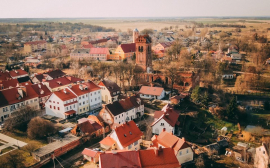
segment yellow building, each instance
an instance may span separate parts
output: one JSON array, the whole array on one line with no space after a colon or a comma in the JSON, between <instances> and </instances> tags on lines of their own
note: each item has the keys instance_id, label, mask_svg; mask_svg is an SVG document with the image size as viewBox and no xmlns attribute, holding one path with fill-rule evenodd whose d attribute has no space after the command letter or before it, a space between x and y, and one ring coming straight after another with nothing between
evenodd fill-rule
<instances>
[{"instance_id":1,"label":"yellow building","mask_svg":"<svg viewBox=\"0 0 270 168\"><path fill-rule=\"evenodd\" d=\"M24 52L26 53L30 53L38 51L42 51L47 49L47 42L43 40L41 41L36 41L26 42L24 45Z\"/></svg>"},{"instance_id":2,"label":"yellow building","mask_svg":"<svg viewBox=\"0 0 270 168\"><path fill-rule=\"evenodd\" d=\"M117 47L115 51L115 55L118 55L120 60L129 59L133 58L132 57L136 51L136 47L135 43L131 43L129 44L122 44Z\"/></svg>"}]
</instances>

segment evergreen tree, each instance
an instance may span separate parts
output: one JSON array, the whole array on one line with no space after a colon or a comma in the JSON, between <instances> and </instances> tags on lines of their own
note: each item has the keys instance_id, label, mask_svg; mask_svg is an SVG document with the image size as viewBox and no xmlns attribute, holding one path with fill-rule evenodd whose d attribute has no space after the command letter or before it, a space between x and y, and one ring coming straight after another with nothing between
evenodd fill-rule
<instances>
[{"instance_id":1,"label":"evergreen tree","mask_svg":"<svg viewBox=\"0 0 270 168\"><path fill-rule=\"evenodd\" d=\"M238 110L237 107L236 97L234 95L232 99L231 99L227 109L227 117L230 119L235 119L236 115Z\"/></svg>"},{"instance_id":2,"label":"evergreen tree","mask_svg":"<svg viewBox=\"0 0 270 168\"><path fill-rule=\"evenodd\" d=\"M198 86L196 86L192 91L191 97L192 101L196 103L198 100L199 102L200 94L200 87Z\"/></svg>"}]
</instances>

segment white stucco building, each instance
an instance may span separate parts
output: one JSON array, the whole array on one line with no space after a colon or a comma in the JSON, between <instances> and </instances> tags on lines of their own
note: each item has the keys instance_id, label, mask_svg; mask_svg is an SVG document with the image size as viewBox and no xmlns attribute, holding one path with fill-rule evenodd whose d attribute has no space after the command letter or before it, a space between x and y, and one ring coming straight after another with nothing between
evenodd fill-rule
<instances>
[{"instance_id":1,"label":"white stucco building","mask_svg":"<svg viewBox=\"0 0 270 168\"><path fill-rule=\"evenodd\" d=\"M121 88L114 82L108 79L103 79L103 80L99 82L98 86L101 88L102 100L103 102L107 104L110 103L114 102L118 100L118 97L121 93Z\"/></svg>"},{"instance_id":2,"label":"white stucco building","mask_svg":"<svg viewBox=\"0 0 270 168\"><path fill-rule=\"evenodd\" d=\"M139 92L139 93L141 97L141 98L148 99L159 99L159 100L164 98L165 96L165 92L164 88L159 87L143 86L142 86Z\"/></svg>"},{"instance_id":3,"label":"white stucco building","mask_svg":"<svg viewBox=\"0 0 270 168\"><path fill-rule=\"evenodd\" d=\"M46 114L56 116L61 118L65 118L70 117L76 114L81 114L92 111L96 109L101 108L102 105L101 100L101 91L99 87L92 82L90 81L88 82L84 82L83 84L71 85L59 91L57 91L53 92L46 102L45 104L46 110Z\"/></svg>"}]
</instances>

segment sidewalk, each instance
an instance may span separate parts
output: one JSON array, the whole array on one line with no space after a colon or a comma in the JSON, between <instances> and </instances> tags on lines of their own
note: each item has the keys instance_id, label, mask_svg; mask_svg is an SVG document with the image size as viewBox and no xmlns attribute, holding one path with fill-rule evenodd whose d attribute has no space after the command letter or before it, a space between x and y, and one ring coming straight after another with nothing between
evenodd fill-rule
<instances>
[{"instance_id":1,"label":"sidewalk","mask_svg":"<svg viewBox=\"0 0 270 168\"><path fill-rule=\"evenodd\" d=\"M4 145L9 145L10 146L15 145L21 147L25 146L26 145L28 144L26 143L13 138L0 133L0 142L6 144ZM1 141L2 140L8 142L8 144Z\"/></svg>"}]
</instances>

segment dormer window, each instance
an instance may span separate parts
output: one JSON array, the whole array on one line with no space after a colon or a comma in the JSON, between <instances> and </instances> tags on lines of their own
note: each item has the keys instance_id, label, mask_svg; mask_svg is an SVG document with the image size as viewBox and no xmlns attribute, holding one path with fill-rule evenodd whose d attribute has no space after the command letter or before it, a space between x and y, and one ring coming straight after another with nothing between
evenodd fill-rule
<instances>
[{"instance_id":1,"label":"dormer window","mask_svg":"<svg viewBox=\"0 0 270 168\"><path fill-rule=\"evenodd\" d=\"M124 137L127 137L126 133L125 135L124 133Z\"/></svg>"},{"instance_id":2,"label":"dormer window","mask_svg":"<svg viewBox=\"0 0 270 168\"><path fill-rule=\"evenodd\" d=\"M131 136L132 134L131 130L130 132L129 132Z\"/></svg>"}]
</instances>

